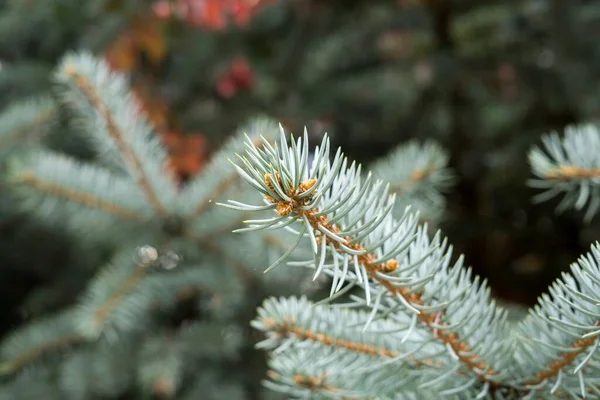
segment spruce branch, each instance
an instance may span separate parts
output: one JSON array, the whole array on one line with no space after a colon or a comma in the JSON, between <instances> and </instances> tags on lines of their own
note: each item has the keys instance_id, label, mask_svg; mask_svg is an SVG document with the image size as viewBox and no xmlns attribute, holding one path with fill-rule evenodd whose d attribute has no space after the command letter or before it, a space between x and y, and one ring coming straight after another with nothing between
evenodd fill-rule
<instances>
[{"instance_id":1,"label":"spruce branch","mask_svg":"<svg viewBox=\"0 0 600 400\"><path fill-rule=\"evenodd\" d=\"M28 162L24 160L14 163L9 175L9 180L22 190L28 190L39 196L40 200L52 198L76 204L87 209L99 211L121 219L130 220L141 220L144 216L132 207L128 208L121 204L128 204L123 192L128 191L127 183L120 179L111 176L101 169L76 163L70 159L60 155L44 153L39 153L30 158L38 160L35 164L28 163L33 168L20 169L19 167ZM71 182L67 177L75 177L75 181ZM77 170L79 174L71 174Z\"/></svg>"},{"instance_id":2,"label":"spruce branch","mask_svg":"<svg viewBox=\"0 0 600 400\"><path fill-rule=\"evenodd\" d=\"M400 217L407 205L412 205L415 210L419 212L420 218L425 220L438 219L445 206L445 200L443 194L454 184L456 177L453 171L448 168L449 154L435 142L429 141L422 143L412 141L395 149L388 155L372 164L370 168L374 176L390 184L390 192L396 195L395 215Z\"/></svg>"},{"instance_id":3,"label":"spruce branch","mask_svg":"<svg viewBox=\"0 0 600 400\"><path fill-rule=\"evenodd\" d=\"M298 239L282 257L270 266L268 270L285 260L303 237L307 237L312 246L313 260L301 263L315 270L315 277L324 272L333 277L331 297L335 298L345 283L364 288L364 298L361 305L377 312L388 308L396 312L408 313L413 321L429 331L428 340L441 346L440 357L448 357L443 363L452 369L442 382L435 381L448 394L469 389L481 383L481 394L499 384L499 379L508 372L505 335L505 313L490 301L488 288L478 278L472 279L470 269L462 268L462 258L450 269L450 250L438 233L430 240L426 228L417 227L417 216L406 211L399 221L391 215L395 197L388 195L388 186L379 181L373 182L370 174L361 182L360 167L353 164L347 168L347 161L339 150L331 162L329 158L329 142L326 136L316 149L313 164L309 165L307 135L297 140L292 138L289 148L282 127L279 145L256 149L249 142L245 155L240 157L242 166L235 167L247 182L264 196L266 209L273 209L276 215L270 218L247 221L249 230L288 228L297 230ZM243 207L231 200L226 206L247 211L257 210L258 206Z\"/></svg>"},{"instance_id":4,"label":"spruce branch","mask_svg":"<svg viewBox=\"0 0 600 400\"><path fill-rule=\"evenodd\" d=\"M223 196L247 197L256 193L240 185L238 176L227 168L230 158L243 149L242 135L247 135L260 146L261 135L269 140L276 124L265 117L254 118L223 147L210 161L201 175L182 188L165 169L167 154L133 95L128 88L125 76L111 71L106 63L86 53L65 56L55 74L62 105L67 106L96 149L101 165L82 164L67 157L41 151L24 158L16 159L11 165L9 181L20 196L21 206L45 219L62 224L67 221L71 230L85 234L87 239L121 243L125 240L135 245L169 246L183 254L209 252L211 261L236 270L248 280L255 280L255 271L268 257L265 247L250 249L256 256L251 260L246 257L233 257L216 237L232 236L230 232L241 225L240 215L214 205ZM243 242L238 237L238 247Z\"/></svg>"},{"instance_id":5,"label":"spruce branch","mask_svg":"<svg viewBox=\"0 0 600 400\"><path fill-rule=\"evenodd\" d=\"M124 76L112 73L106 63L98 60L86 53L65 56L56 74L57 81L69 88L62 93L63 102L79 116L80 122L93 137L101 151L100 155L108 160L124 166L139 188L154 211L159 215L165 217L168 213L166 202L174 196L175 191L162 170L167 160L167 155L157 138L152 135L152 128L133 97L129 92Z\"/></svg>"},{"instance_id":6,"label":"spruce branch","mask_svg":"<svg viewBox=\"0 0 600 400\"><path fill-rule=\"evenodd\" d=\"M135 330L143 326L143 318L149 317L147 311L153 306L154 290L150 287L146 287L152 283L143 278L161 268L158 253L154 248L142 248L136 256L132 257L131 251L125 251L117 255L108 266L101 271L88 288L79 306L77 330L86 338L95 339L104 333L109 335L124 330Z\"/></svg>"},{"instance_id":7,"label":"spruce branch","mask_svg":"<svg viewBox=\"0 0 600 400\"><path fill-rule=\"evenodd\" d=\"M53 354L58 350L85 342L84 338L75 331L73 324L73 320L74 310L69 310L41 319L14 332L4 339L0 347L0 375L12 374L41 359L48 355Z\"/></svg>"},{"instance_id":8,"label":"spruce branch","mask_svg":"<svg viewBox=\"0 0 600 400\"><path fill-rule=\"evenodd\" d=\"M134 211L122 207L118 204L106 201L92 196L85 192L81 192L54 184L43 180L33 174L25 174L13 180L14 184L26 186L44 195L65 199L74 203L77 203L85 207L98 210L122 219L141 219L141 215Z\"/></svg>"},{"instance_id":9,"label":"spruce branch","mask_svg":"<svg viewBox=\"0 0 600 400\"><path fill-rule=\"evenodd\" d=\"M15 144L27 142L38 141L48 130L56 116L56 104L49 98L44 97L40 98L27 100L16 103L8 107L0 113L0 154L5 154L14 148Z\"/></svg>"},{"instance_id":10,"label":"spruce branch","mask_svg":"<svg viewBox=\"0 0 600 400\"><path fill-rule=\"evenodd\" d=\"M269 363L270 370L268 373L269 381L264 382L265 386L271 389L291 395L297 398L355 400L375 399L388 400L431 399L436 398L434 393L425 388L421 389L417 388L415 379L402 366L391 364L384 368L364 368L365 364L369 365L372 361L363 356L350 353L341 353L335 350L307 345L292 351L286 350L272 357Z\"/></svg>"},{"instance_id":11,"label":"spruce branch","mask_svg":"<svg viewBox=\"0 0 600 400\"><path fill-rule=\"evenodd\" d=\"M542 136L542 147L534 147L529 153L529 160L533 174L537 177L529 182L530 186L544 191L534 197L534 201L539 202L546 201L561 194L564 196L557 207L557 211L562 212L570 208L578 210L585 210L585 220L589 221L600 210L600 157L595 150L600 148L600 133L596 125L589 124L566 126L563 139L557 132Z\"/></svg>"},{"instance_id":12,"label":"spruce branch","mask_svg":"<svg viewBox=\"0 0 600 400\"><path fill-rule=\"evenodd\" d=\"M175 267L172 263L177 261L170 258L170 251L159 251L148 245L138 249L136 253L129 251L123 251L116 255L107 266L101 269L86 290L77 308L75 328L84 337L89 340L96 340L99 336L104 335L109 338L116 334L126 332L136 332L148 325L147 319L159 312L164 312L173 308L181 298L193 293L200 293L213 299L220 298L219 305L213 304L214 314L232 315L230 310L238 307L243 302L243 283L228 271L223 269L192 268L189 264ZM161 273L166 269L169 273Z\"/></svg>"},{"instance_id":13,"label":"spruce branch","mask_svg":"<svg viewBox=\"0 0 600 400\"><path fill-rule=\"evenodd\" d=\"M6 180L11 186L13 194L20 200L19 207L32 212L44 219L61 224L67 223L72 230L94 236L114 232L117 225L120 229L112 237L118 238L125 236L141 223L147 223L153 217L148 212L141 195L136 188L132 188L129 181L100 167L79 162L63 155L40 150L32 152L23 157L11 159L8 165Z\"/></svg>"},{"instance_id":14,"label":"spruce branch","mask_svg":"<svg viewBox=\"0 0 600 400\"><path fill-rule=\"evenodd\" d=\"M364 323L372 318L368 312L322 305L315 305L304 297L298 298L268 298L258 310L259 317L251 322L253 327L268 334L266 339L256 345L257 347L276 351L290 346L290 342L310 341L324 346L367 355L381 359L405 362L412 367L425 366L440 366L434 360L415 357L415 349L424 341L423 332L411 324L411 319L403 315L392 318L379 318L371 323L368 330L363 330ZM404 321L398 321L399 317L404 317ZM411 336L405 335L411 329Z\"/></svg>"},{"instance_id":15,"label":"spruce branch","mask_svg":"<svg viewBox=\"0 0 600 400\"><path fill-rule=\"evenodd\" d=\"M516 327L516 333L518 349L515 353L518 367L517 371L520 385L533 391L554 394L561 392L579 392L584 398L587 392L599 388L600 380L597 376L600 369L600 359L597 352L600 333L600 313L598 312L600 283L600 243L595 243L590 252L580 258L577 263L572 264L570 274L566 273L550 287L549 294L542 295L537 306L531 311L529 316Z\"/></svg>"},{"instance_id":16,"label":"spruce branch","mask_svg":"<svg viewBox=\"0 0 600 400\"><path fill-rule=\"evenodd\" d=\"M148 325L143 320L158 311L173 307L182 291L195 290L218 300L202 306L218 318L230 316L243 302L243 284L224 269L185 268L166 274L155 273L164 263L158 253L147 248L138 250L138 257L132 257L132 251L124 251L99 272L87 289L79 305L55 316L48 317L12 333L0 346L0 375L13 374L32 364L39 364L40 360L57 353L61 349L91 342L97 344L105 342L96 340L102 333L110 340L117 334L126 331L136 331ZM214 323L209 327L191 325L182 329L178 337L177 349L184 348L190 357L215 357L215 352L230 358L234 357L241 343L239 336L229 327ZM195 346L195 351L189 351L192 340L197 340L196 334L201 333L207 339L211 337L211 344L207 341L205 346ZM216 337L229 341L226 347L216 345ZM70 380L67 385L77 386L77 382ZM79 386L76 390L85 390ZM229 333L223 336L226 329Z\"/></svg>"}]
</instances>

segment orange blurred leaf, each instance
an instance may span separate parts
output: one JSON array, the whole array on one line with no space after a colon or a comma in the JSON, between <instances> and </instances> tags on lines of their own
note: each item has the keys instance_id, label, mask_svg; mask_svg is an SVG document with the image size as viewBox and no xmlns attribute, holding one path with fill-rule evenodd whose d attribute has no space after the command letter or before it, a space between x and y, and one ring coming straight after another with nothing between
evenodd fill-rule
<instances>
[{"instance_id":1,"label":"orange blurred leaf","mask_svg":"<svg viewBox=\"0 0 600 400\"><path fill-rule=\"evenodd\" d=\"M133 70L137 64L137 54L135 44L132 39L131 35L127 32L116 39L105 53L106 60L112 68L126 72Z\"/></svg>"},{"instance_id":2,"label":"orange blurred leaf","mask_svg":"<svg viewBox=\"0 0 600 400\"><path fill-rule=\"evenodd\" d=\"M170 3L165 0L156 2L153 8L155 15L162 19L169 18L174 16L191 24L209 30L221 30L226 28L228 20L232 20L237 26L245 26L259 9L276 0L172 0Z\"/></svg>"},{"instance_id":3,"label":"orange blurred leaf","mask_svg":"<svg viewBox=\"0 0 600 400\"><path fill-rule=\"evenodd\" d=\"M184 134L179 131L172 130L165 132L162 136L163 144L169 149L170 159L167 168L175 173L179 178L184 179L194 176L201 171L207 159L209 142L204 136L198 133Z\"/></svg>"},{"instance_id":4,"label":"orange blurred leaf","mask_svg":"<svg viewBox=\"0 0 600 400\"><path fill-rule=\"evenodd\" d=\"M113 68L123 71L128 72L136 68L139 60L140 54L145 53L151 62L157 64L164 60L167 52L167 45L162 22L152 14L145 14L134 19L131 24L130 28L117 38L106 51L105 55L108 61Z\"/></svg>"},{"instance_id":5,"label":"orange blurred leaf","mask_svg":"<svg viewBox=\"0 0 600 400\"><path fill-rule=\"evenodd\" d=\"M164 60L167 52L167 45L162 23L158 19L151 16L146 17L146 18L135 23L133 31L135 36L137 39L137 44L140 50L145 52L153 63L157 64Z\"/></svg>"}]
</instances>

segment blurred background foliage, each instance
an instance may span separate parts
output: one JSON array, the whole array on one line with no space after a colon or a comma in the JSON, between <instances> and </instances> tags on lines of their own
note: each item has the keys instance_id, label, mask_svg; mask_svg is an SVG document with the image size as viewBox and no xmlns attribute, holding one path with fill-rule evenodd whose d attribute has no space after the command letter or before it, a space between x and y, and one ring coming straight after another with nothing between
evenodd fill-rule
<instances>
[{"instance_id":1,"label":"blurred background foliage","mask_svg":"<svg viewBox=\"0 0 600 400\"><path fill-rule=\"evenodd\" d=\"M600 112L600 50L595 35L600 29L600 2L588 0L521 0L484 2L471 0L110 0L0 0L0 109L19 99L47 92L52 83L49 74L58 59L71 50L86 48L105 56L113 68L130 73L135 91L171 152L173 164L183 182L200 171L212 152L247 118L263 112L275 116L295 133L305 126L317 138L325 132L354 159L368 163L410 139L434 139L450 152L450 164L459 177L440 227L477 273L487 277L499 298L528 305L600 235L597 222L585 226L574 212L556 217L553 203L535 205L530 201L534 191L525 186L530 173L525 154L541 134L575 122L595 120ZM67 264L82 260L54 230L39 227L21 215L0 213L0 334L29 316L22 300ZM69 134L63 130L52 137L60 146L68 148ZM85 157L85 149L74 147L70 150Z\"/></svg>"}]
</instances>

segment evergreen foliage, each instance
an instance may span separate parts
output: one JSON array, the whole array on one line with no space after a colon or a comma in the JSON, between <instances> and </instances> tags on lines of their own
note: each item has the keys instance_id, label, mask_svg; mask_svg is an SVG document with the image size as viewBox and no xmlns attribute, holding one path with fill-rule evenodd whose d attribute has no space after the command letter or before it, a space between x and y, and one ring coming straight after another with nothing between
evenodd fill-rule
<instances>
[{"instance_id":1,"label":"evergreen foliage","mask_svg":"<svg viewBox=\"0 0 600 400\"><path fill-rule=\"evenodd\" d=\"M66 56L55 72L59 104L41 102L8 108L2 116L7 133L24 128L58 107L69 113L80 136L89 142L95 151L95 162L85 161L39 146L25 146L21 152L11 152L3 178L16 204L22 211L52 226L62 226L85 247L104 249L109 259L91 275L87 286L79 289L78 300L65 309L16 330L0 344L0 370L5 377L20 376L28 369L48 358L57 366L47 379L61 388L61 398L117 397L131 391L168 397L186 393L188 380L209 370L215 373L215 385L229 391L238 384L240 393L248 391L241 380L229 381L226 369L242 368L240 356L247 342L244 315L245 304L255 304L267 289L256 274L270 259L277 246L285 246L286 236L264 235L248 239L228 233L240 223L239 215L215 206L215 201L225 194L252 198L252 193L240 187L237 177L223 166L244 145L238 136L215 155L203 173L182 188L166 166L167 154L152 132L152 128L129 91L125 77L111 72L104 62L84 53ZM250 138L275 129L266 117L252 120L246 131ZM120 343L131 340L127 353L139 361L131 361L133 368L111 367L124 354ZM291 291L292 282L288 277L269 281L273 290L282 293ZM192 308L181 317L182 304ZM10 398L11 385L3 388ZM55 357L63 349L64 359ZM223 370L214 369L221 363Z\"/></svg>"},{"instance_id":2,"label":"evergreen foliage","mask_svg":"<svg viewBox=\"0 0 600 400\"><path fill-rule=\"evenodd\" d=\"M361 174L361 168L346 159L339 148L334 154L327 136L315 149L313 161L308 160L309 147L307 134L289 140L280 124L280 141L272 147L258 148L249 142L237 168L242 177L263 196L263 203L276 214L271 218L247 222L255 229L279 229L291 231L311 244L310 260L287 262L313 269L315 278L322 273L332 278L330 297L314 306L304 298L269 299L264 302L253 325L267 334L267 339L258 345L270 350L271 379L267 386L300 398L355 398L398 399L444 397L465 399L562 398L598 398L600 391L597 380L599 320L600 244L596 244L550 287L523 321L508 323L506 310L496 305L485 282L464 266L462 256L452 263L451 249L439 231L431 237L426 224L419 226L417 216L408 209L401 215L392 216L396 196L389 193L390 184ZM532 149L530 158L535 174L551 181L541 186L555 192L567 191L568 204L581 208L586 201L598 201L592 174L597 164L594 152L600 133L593 125L569 129L562 143L555 135L545 140L551 156L545 157L539 149ZM349 292L349 302L330 303ZM255 206L235 207L250 212ZM572 200L574 191L579 200Z\"/></svg>"},{"instance_id":3,"label":"evergreen foliage","mask_svg":"<svg viewBox=\"0 0 600 400\"><path fill-rule=\"evenodd\" d=\"M543 137L543 148L534 148L529 155L529 159L537 179L532 181L531 185L544 191L536 196L537 201L544 201L552 198L562 193L564 197L557 207L558 212L571 208L581 210L586 209L585 218L588 222L598 212L600 205L599 179L600 175L600 158L594 150L600 147L600 135L597 127L593 124L586 125L568 126L562 139L556 132Z\"/></svg>"},{"instance_id":4,"label":"evergreen foliage","mask_svg":"<svg viewBox=\"0 0 600 400\"><path fill-rule=\"evenodd\" d=\"M420 313L442 315L428 327L385 296L371 283L367 292L350 259L327 257L315 284L297 268L287 272L281 265L265 276L258 273L286 255L303 268L314 244L304 237L289 256L286 252L299 236L288 230L261 230L260 217L273 221L273 209L252 210L240 215L215 209L214 202L228 198L261 207L259 193L236 183L227 159L244 150L241 133L277 134L274 122L254 120L216 154L201 176L182 187L163 166L167 153L157 142L153 125L140 114L125 87L126 83L87 54L68 57L109 109L94 106L64 67L53 67L66 50L84 47L99 55L114 36L127 29L133 16L145 15L154 0L40 1L0 0L0 228L3 234L0 302L10 304L0 311L0 323L14 332L0 341L0 398L119 399L158 397L232 399L272 395L255 390L263 369L247 347L257 339L245 328L256 305L266 295L287 296L299 289L308 293L331 279L331 297L354 308L331 307L295 296L267 299L253 325L267 334L266 349L279 349L271 359L270 387L298 396L436 398L441 391L456 397L563 398L598 397L595 380L597 246L551 287L528 318L516 326L506 321L508 351L512 368L499 386L467 380L471 373L443 375L448 365L423 364L419 357L444 346L438 340L454 333L474 347L487 347L478 356L497 362L495 352L479 340L498 326L477 327L475 320L463 318L469 298L459 297L447 317L432 309ZM307 124L311 141L326 131L350 156L366 162L408 138L433 137L444 145L411 145L369 166L374 176L390 183L388 193L397 193L393 204L382 201L395 222L415 223L395 239L411 245L395 258L408 271L394 285L409 291L412 285L447 296L473 278L474 316L494 314L482 282L458 267L441 235L428 235L416 221L437 227L439 219L450 216L445 232L503 295L536 296L540 286L597 235L592 226L580 230L569 217L548 218L545 207L524 207L529 191L517 189L527 173L524 154L541 133L598 116L598 51L595 41L600 5L589 1L557 2L529 0L491 5L472 1L278 1L267 6L248 27L209 32L173 19L161 25L168 48L157 63L154 51L140 50L132 77L153 80L153 92L168 99L181 125L212 136L232 131L250 116L266 112L294 128ZM552 133L530 155L538 202L562 196L558 210L577 209L590 221L598 211L595 126L570 127L563 137ZM230 97L221 94L219 84L232 59L247 59L253 84ZM139 162L139 170L109 137L111 125L132 133L127 144ZM461 182L451 201L451 214L442 216L443 193L454 180L445 167L448 154ZM391 217L382 215L361 232L367 244ZM252 224L247 234L229 235L243 220ZM20 318L3 318L17 301ZM348 188L345 194L359 205L367 203ZM424 393L414 374L433 386ZM408 272L422 257L432 263ZM147 174L148 186L137 183L140 170ZM436 358L453 361L450 349ZM543 378L532 390L529 377ZM358 211L348 208L343 224ZM355 174L364 186L365 170ZM419 246L427 246L431 253L419 254ZM352 327L339 324L339 319L352 321ZM184 224L194 237L180 233ZM428 373L414 372L415 362ZM27 293L23 280L35 289ZM377 215L375 203L367 214ZM333 341L343 348L331 350Z\"/></svg>"},{"instance_id":5,"label":"evergreen foliage","mask_svg":"<svg viewBox=\"0 0 600 400\"><path fill-rule=\"evenodd\" d=\"M264 266L278 263L282 256L296 258L285 250L292 246L300 255L310 250L307 244L299 244L295 235L262 231L247 235L231 234L231 229L246 230L241 223L257 211L265 217L273 206L251 208L253 213L240 214L216 205L217 200L235 196L232 208L243 208L261 197L241 182L229 162L249 144L271 152L279 126L267 117L255 117L216 153L200 175L181 186L168 167L166 150L156 138L153 127L130 92L127 77L111 71L105 62L85 52L65 56L54 73L55 93L50 99L30 101L7 108L0 116L7 149L2 176L13 206L50 227L59 227L85 251L100 252L91 258L101 260L99 267L82 265L66 271L44 290L33 294L26 304L37 304L38 314L33 321L16 329L0 343L0 374L5 384L0 387L0 396L20 396L27 381L41 389L48 385L46 397L76 399L133 397L196 398L208 376L216 399L231 394L241 399L257 397L255 386L262 374L261 367L248 371L245 366L252 358L244 355L253 341L247 328L251 310L268 294L286 294L319 288L301 268L292 276L280 272L261 278ZM379 164L381 176L399 167L409 156L415 163L412 172L395 176L397 195L406 202L421 195L432 206L444 207L440 191L452 183L452 173L447 169L445 153L433 142L421 147L413 142ZM88 160L47 147L44 134L60 114L68 116L75 139L87 144L94 152ZM63 290L75 280L77 286L66 300ZM52 298L63 298L60 304L38 304ZM31 140L22 142L29 137L16 132L30 132Z\"/></svg>"}]
</instances>

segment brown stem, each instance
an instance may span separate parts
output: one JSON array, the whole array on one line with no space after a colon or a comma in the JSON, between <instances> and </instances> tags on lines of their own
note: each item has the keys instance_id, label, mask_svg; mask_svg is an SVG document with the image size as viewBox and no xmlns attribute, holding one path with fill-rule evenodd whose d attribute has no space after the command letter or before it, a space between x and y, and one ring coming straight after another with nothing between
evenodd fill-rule
<instances>
[{"instance_id":1,"label":"brown stem","mask_svg":"<svg viewBox=\"0 0 600 400\"><path fill-rule=\"evenodd\" d=\"M160 201L143 169L141 161L127 142L124 137L125 133L121 132L109 109L85 77L77 71L73 65L67 65L64 69L64 73L71 77L75 82L78 87L87 98L92 105L100 114L107 124L107 130L109 135L116 144L124 160L132 166L136 181L152 207L160 216L165 216L169 213L166 208Z\"/></svg>"},{"instance_id":2,"label":"brown stem","mask_svg":"<svg viewBox=\"0 0 600 400\"><path fill-rule=\"evenodd\" d=\"M294 335L303 340L308 340L358 353L387 358L398 358L401 354L397 351L391 350L384 348L380 348L370 345L358 342L336 338L332 336L302 328L298 326L292 321L285 320L279 323L271 318L263 319L263 323L271 330L282 336L289 336ZM429 359L420 361L415 361L413 356L411 354L406 358L413 361L412 366L419 366L426 365L431 366L440 366L441 364Z\"/></svg>"},{"instance_id":3,"label":"brown stem","mask_svg":"<svg viewBox=\"0 0 600 400\"><path fill-rule=\"evenodd\" d=\"M581 339L572 345L573 351L562 353L558 359L548 365L545 369L538 373L534 379L525 383L527 385L536 385L547 379L555 377L561 370L569 365L584 351L594 344L596 337L592 337L585 339Z\"/></svg>"},{"instance_id":4,"label":"brown stem","mask_svg":"<svg viewBox=\"0 0 600 400\"><path fill-rule=\"evenodd\" d=\"M413 172L409 177L408 181L395 185L391 185L389 191L395 193L400 194L406 191L408 187L424 180L428 178L436 169L431 166L425 169L417 168Z\"/></svg>"},{"instance_id":5,"label":"brown stem","mask_svg":"<svg viewBox=\"0 0 600 400\"><path fill-rule=\"evenodd\" d=\"M580 167L572 165L561 165L556 169L549 172L545 175L545 179L560 180L583 179L598 177L600 177L600 169L597 168L593 169L587 169Z\"/></svg>"},{"instance_id":6,"label":"brown stem","mask_svg":"<svg viewBox=\"0 0 600 400\"><path fill-rule=\"evenodd\" d=\"M15 183L29 185L40 191L75 202L90 208L99 210L119 218L133 220L138 220L142 219L142 215L135 211L123 207L117 204L103 200L86 193L63 187L59 185L40 179L31 173L28 173L14 180Z\"/></svg>"},{"instance_id":7,"label":"brown stem","mask_svg":"<svg viewBox=\"0 0 600 400\"><path fill-rule=\"evenodd\" d=\"M297 374L292 378L297 385L308 389L314 392L324 391L331 392L337 392L341 390L340 388L330 385L325 382L327 376L314 377L305 375Z\"/></svg>"},{"instance_id":8,"label":"brown stem","mask_svg":"<svg viewBox=\"0 0 600 400\"><path fill-rule=\"evenodd\" d=\"M327 374L325 373L319 376L314 376L302 374L297 374L292 377L292 379L297 386L310 390L312 392L327 392L339 394L340 391L343 391L343 388L331 385L327 383L326 384ZM364 396L342 395L339 400L357 400L361 399L368 400ZM266 373L272 380L279 380L280 375L274 371L270 370Z\"/></svg>"},{"instance_id":9,"label":"brown stem","mask_svg":"<svg viewBox=\"0 0 600 400\"><path fill-rule=\"evenodd\" d=\"M125 296L132 291L145 276L149 268L153 261L148 261L138 265L133 273L126 279L100 308L94 313L93 317L94 325L97 326L101 326L109 315L122 301Z\"/></svg>"},{"instance_id":10,"label":"brown stem","mask_svg":"<svg viewBox=\"0 0 600 400\"><path fill-rule=\"evenodd\" d=\"M0 369L2 372L11 373L19 370L35 360L51 352L63 347L80 343L84 340L82 336L74 333L70 333L61 336L30 349L12 360L6 363L6 367L0 364Z\"/></svg>"}]
</instances>

